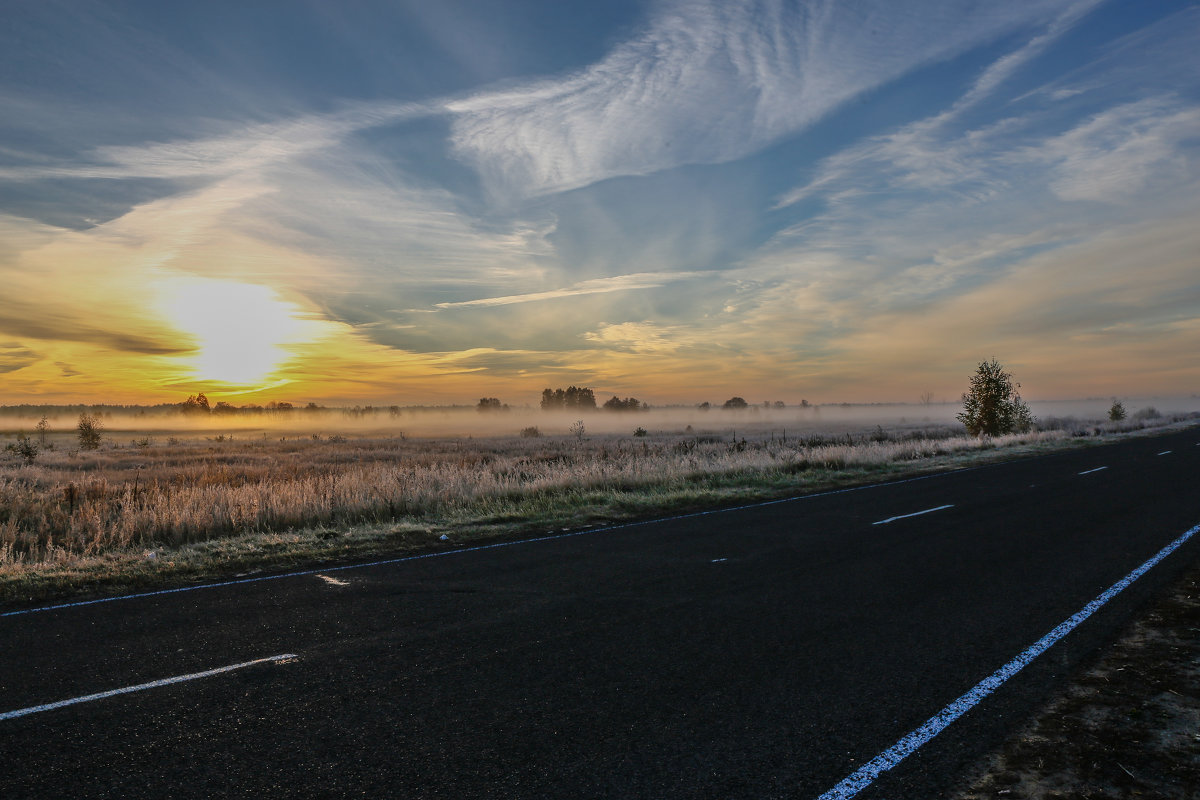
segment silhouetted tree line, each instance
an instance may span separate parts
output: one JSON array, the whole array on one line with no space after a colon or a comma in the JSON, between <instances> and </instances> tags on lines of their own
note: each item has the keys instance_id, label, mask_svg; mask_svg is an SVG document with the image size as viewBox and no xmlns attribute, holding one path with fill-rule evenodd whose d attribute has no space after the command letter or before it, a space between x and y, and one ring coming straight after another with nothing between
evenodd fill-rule
<instances>
[{"instance_id":1,"label":"silhouetted tree line","mask_svg":"<svg viewBox=\"0 0 1200 800\"><path fill-rule=\"evenodd\" d=\"M542 394L541 409L545 411L554 410L595 410L597 406L594 394L591 388L570 386L566 389L545 389Z\"/></svg>"},{"instance_id":2,"label":"silhouetted tree line","mask_svg":"<svg viewBox=\"0 0 1200 800\"><path fill-rule=\"evenodd\" d=\"M508 404L502 404L498 398L491 398L485 397L480 399L476 407L477 411L484 413L503 411L510 411Z\"/></svg>"},{"instance_id":3,"label":"silhouetted tree line","mask_svg":"<svg viewBox=\"0 0 1200 800\"><path fill-rule=\"evenodd\" d=\"M623 400L614 395L610 400L606 401L603 405L604 409L610 411L637 411L642 409L643 405L638 399L630 397L623 399Z\"/></svg>"}]
</instances>

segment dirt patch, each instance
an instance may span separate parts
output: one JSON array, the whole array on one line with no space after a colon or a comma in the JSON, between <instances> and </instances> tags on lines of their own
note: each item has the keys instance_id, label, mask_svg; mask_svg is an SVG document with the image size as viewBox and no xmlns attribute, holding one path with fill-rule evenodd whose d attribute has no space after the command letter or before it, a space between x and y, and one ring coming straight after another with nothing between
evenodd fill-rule
<instances>
[{"instance_id":1,"label":"dirt patch","mask_svg":"<svg viewBox=\"0 0 1200 800\"><path fill-rule=\"evenodd\" d=\"M1064 694L1047 706L971 775L965 791L953 796L953 800L1115 800L1119 798L1153 798L1157 800L1195 800L1200 797L1200 568L1198 564L1109 650L1097 663L1073 680Z\"/></svg>"}]
</instances>

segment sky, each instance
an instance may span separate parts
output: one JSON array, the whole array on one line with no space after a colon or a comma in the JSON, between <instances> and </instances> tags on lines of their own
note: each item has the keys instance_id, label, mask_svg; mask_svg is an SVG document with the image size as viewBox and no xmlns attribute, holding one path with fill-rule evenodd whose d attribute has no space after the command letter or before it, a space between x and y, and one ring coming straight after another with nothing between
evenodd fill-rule
<instances>
[{"instance_id":1,"label":"sky","mask_svg":"<svg viewBox=\"0 0 1200 800\"><path fill-rule=\"evenodd\" d=\"M1169 0L821 0L777 1L295 0L185 3L12 0L0 30L0 403L174 403L197 391L231 403L295 402L393 404L474 403L480 396L536 406L543 388L574 385L657 404L725 401L895 402L958 398L980 361L999 359L1031 400L1200 393L1200 3Z\"/></svg>"}]
</instances>

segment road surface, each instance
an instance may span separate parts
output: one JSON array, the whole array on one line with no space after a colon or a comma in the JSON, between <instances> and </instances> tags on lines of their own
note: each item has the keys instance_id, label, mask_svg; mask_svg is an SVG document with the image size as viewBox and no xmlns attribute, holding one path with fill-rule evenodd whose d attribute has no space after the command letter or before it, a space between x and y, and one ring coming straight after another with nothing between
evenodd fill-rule
<instances>
[{"instance_id":1,"label":"road surface","mask_svg":"<svg viewBox=\"0 0 1200 800\"><path fill-rule=\"evenodd\" d=\"M1200 522L1200 429L757 506L413 558L59 608L8 608L0 620L0 797L380 796L422 798L820 798L931 798L954 785L965 769L1060 688L1067 673L1089 659L1199 552L1200 536L1186 542L894 766L847 780Z\"/></svg>"}]
</instances>

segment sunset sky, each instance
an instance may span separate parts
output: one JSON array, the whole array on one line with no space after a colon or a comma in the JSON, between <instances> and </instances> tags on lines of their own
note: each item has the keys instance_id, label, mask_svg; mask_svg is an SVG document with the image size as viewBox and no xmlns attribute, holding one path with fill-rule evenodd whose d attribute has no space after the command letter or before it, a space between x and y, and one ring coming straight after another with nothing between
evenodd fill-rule
<instances>
[{"instance_id":1,"label":"sunset sky","mask_svg":"<svg viewBox=\"0 0 1200 800\"><path fill-rule=\"evenodd\" d=\"M488 0L113 2L6 2L0 43L0 403L174 402L200 390L226 402L471 403L485 394L515 405L537 402L544 387L576 384L657 404L726 400L917 401L923 392L956 399L980 360L1004 362L1030 399L1196 394L1200 381L1200 4L1165 0L801 0L797 2L603 2Z\"/></svg>"}]
</instances>

